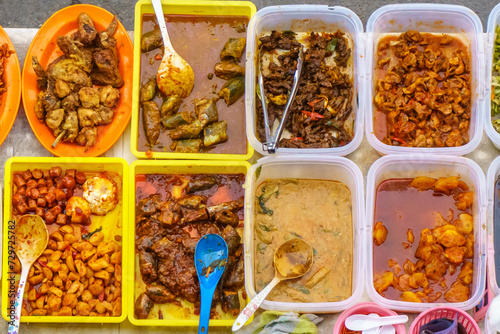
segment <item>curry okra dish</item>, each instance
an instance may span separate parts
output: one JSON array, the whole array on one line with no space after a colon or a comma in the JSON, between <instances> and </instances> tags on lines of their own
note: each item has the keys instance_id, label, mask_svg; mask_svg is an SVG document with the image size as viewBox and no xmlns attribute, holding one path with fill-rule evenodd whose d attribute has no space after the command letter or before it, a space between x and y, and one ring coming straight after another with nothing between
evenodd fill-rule
<instances>
[{"instance_id":1,"label":"curry okra dish","mask_svg":"<svg viewBox=\"0 0 500 334\"><path fill-rule=\"evenodd\" d=\"M275 270L273 264L275 250L284 242L295 237L301 238L313 246L313 265L309 272L301 278L283 281L273 289L266 299L271 301L308 303L335 302L346 300L352 295L353 242L352 203L350 191L345 184L335 181L303 179L268 179L258 186L255 195L254 232L255 245L254 278L256 292L260 292L274 278Z\"/></svg>"}]
</instances>

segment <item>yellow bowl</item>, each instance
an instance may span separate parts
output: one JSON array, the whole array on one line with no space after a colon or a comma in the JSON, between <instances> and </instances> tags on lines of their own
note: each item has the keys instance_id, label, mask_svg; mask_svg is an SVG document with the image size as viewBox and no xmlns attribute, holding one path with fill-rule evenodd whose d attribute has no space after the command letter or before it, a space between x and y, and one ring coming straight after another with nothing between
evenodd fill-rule
<instances>
[{"instance_id":1,"label":"yellow bowl","mask_svg":"<svg viewBox=\"0 0 500 334\"><path fill-rule=\"evenodd\" d=\"M12 157L5 164L4 205L3 248L2 287L2 316L9 322L10 318L6 311L10 296L18 290L11 287L8 279L13 277L17 280L20 275L9 272L9 262L14 262L13 251L13 245L9 242L14 239L9 228L12 224L12 199L13 173L19 171L32 170L36 168L43 169L49 169L55 166L60 166L63 170L72 169L83 172L110 172L117 173L123 182L118 186L120 201L116 208L104 216L92 216L92 223L89 227L90 232L101 226L106 226L103 230L106 240L115 235L122 235L122 314L118 317L65 316L22 316L20 322L37 323L120 323L126 318L128 309L125 302L129 300L128 294L132 279L129 267L133 265L131 260L130 245L128 229L129 220L127 218L129 207L129 197L128 193L129 187L128 164L124 159L118 158L57 158L51 157L47 158L37 157ZM9 259L9 249L12 253Z\"/></svg>"},{"instance_id":2,"label":"yellow bowl","mask_svg":"<svg viewBox=\"0 0 500 334\"><path fill-rule=\"evenodd\" d=\"M137 174L241 174L246 174L251 165L245 161L206 161L199 160L195 161L183 160L162 161L142 160L137 160L132 163L129 184L130 188L129 233L128 240L135 240L135 210L136 192L135 186ZM130 322L137 326L198 326L199 321L197 316L182 314L178 312L174 313L175 308L171 308L172 312L164 315L164 319L136 319L134 314L135 294L140 295L141 277L138 266L138 260L135 255L135 247L131 246L129 256L131 262L129 268L132 271L129 276L133 277L137 276L133 283L129 285L128 313ZM210 320L209 326L232 326L236 317L225 315L223 319Z\"/></svg>"},{"instance_id":3,"label":"yellow bowl","mask_svg":"<svg viewBox=\"0 0 500 334\"><path fill-rule=\"evenodd\" d=\"M246 154L197 153L154 152L138 151L139 127L139 120L140 114L139 105L139 101L141 73L141 47L134 47L133 77L132 115L131 128L131 151L137 158L176 159L198 159L221 160L248 160L253 156L254 150L246 139ZM250 18L256 13L256 7L252 2L246 1L223 1L175 0L162 0L164 14L176 14L200 16L237 16ZM136 3L135 12L134 41L134 45L141 46L142 24L142 18L143 14L152 14L154 11L150 0L140 0Z\"/></svg>"}]
</instances>

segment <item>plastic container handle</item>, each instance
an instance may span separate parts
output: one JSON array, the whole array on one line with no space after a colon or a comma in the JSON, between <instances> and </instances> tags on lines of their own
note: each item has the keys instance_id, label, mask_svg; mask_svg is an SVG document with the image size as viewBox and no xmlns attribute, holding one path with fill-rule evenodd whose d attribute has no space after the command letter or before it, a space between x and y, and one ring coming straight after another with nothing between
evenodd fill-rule
<instances>
[{"instance_id":1,"label":"plastic container handle","mask_svg":"<svg viewBox=\"0 0 500 334\"><path fill-rule=\"evenodd\" d=\"M356 331L361 331L376 327L398 324L406 323L408 320L408 316L405 315L391 316L376 318L366 315L359 315L353 315L347 318L345 322L346 328Z\"/></svg>"},{"instance_id":2,"label":"plastic container handle","mask_svg":"<svg viewBox=\"0 0 500 334\"><path fill-rule=\"evenodd\" d=\"M200 286L201 294L201 301L200 312L199 323L198 334L206 334L208 331L209 322L210 318L210 314L211 308L214 292L218 284L216 284L210 288L206 288L202 285Z\"/></svg>"},{"instance_id":3,"label":"plastic container handle","mask_svg":"<svg viewBox=\"0 0 500 334\"><path fill-rule=\"evenodd\" d=\"M22 270L22 271L19 283L16 297L14 305L15 309L15 318L9 324L8 330L8 334L18 334L19 330L21 313L22 308L22 304L24 293L27 277L30 270Z\"/></svg>"},{"instance_id":4,"label":"plastic container handle","mask_svg":"<svg viewBox=\"0 0 500 334\"><path fill-rule=\"evenodd\" d=\"M165 21L164 13L163 12L161 0L151 0L157 19L159 25L163 40L165 48L169 48L170 50L174 50L173 49L168 33Z\"/></svg>"},{"instance_id":5,"label":"plastic container handle","mask_svg":"<svg viewBox=\"0 0 500 334\"><path fill-rule=\"evenodd\" d=\"M232 327L232 331L234 332L240 329L251 317L259 307L273 288L282 280L278 277L274 277L274 279L258 294L250 301L236 319Z\"/></svg>"}]
</instances>

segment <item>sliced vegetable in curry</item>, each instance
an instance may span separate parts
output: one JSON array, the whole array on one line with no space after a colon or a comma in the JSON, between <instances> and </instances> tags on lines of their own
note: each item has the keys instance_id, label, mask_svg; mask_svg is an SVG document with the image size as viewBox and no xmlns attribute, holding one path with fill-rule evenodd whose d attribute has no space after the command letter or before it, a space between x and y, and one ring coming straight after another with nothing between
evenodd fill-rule
<instances>
[{"instance_id":1,"label":"sliced vegetable in curry","mask_svg":"<svg viewBox=\"0 0 500 334\"><path fill-rule=\"evenodd\" d=\"M500 69L500 26L497 26L495 30L495 37L493 49L492 69L491 96L491 108L492 124L496 131L500 133Z\"/></svg>"}]
</instances>

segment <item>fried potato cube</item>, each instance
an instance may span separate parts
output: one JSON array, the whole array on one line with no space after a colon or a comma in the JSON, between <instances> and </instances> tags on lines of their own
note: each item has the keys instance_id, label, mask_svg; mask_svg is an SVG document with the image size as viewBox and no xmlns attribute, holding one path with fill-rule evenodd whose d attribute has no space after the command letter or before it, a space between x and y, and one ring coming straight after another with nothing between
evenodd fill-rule
<instances>
[{"instance_id":1,"label":"fried potato cube","mask_svg":"<svg viewBox=\"0 0 500 334\"><path fill-rule=\"evenodd\" d=\"M407 234L407 241L411 244L415 243L414 242L414 236L413 229L409 228L408 227Z\"/></svg>"},{"instance_id":2,"label":"fried potato cube","mask_svg":"<svg viewBox=\"0 0 500 334\"><path fill-rule=\"evenodd\" d=\"M422 299L421 301L414 292L408 291L406 291L401 294L400 298L402 301L418 303L422 303Z\"/></svg>"},{"instance_id":3,"label":"fried potato cube","mask_svg":"<svg viewBox=\"0 0 500 334\"><path fill-rule=\"evenodd\" d=\"M83 316L88 316L90 313L91 310L90 305L84 302L78 302L75 308L76 310L76 315Z\"/></svg>"},{"instance_id":4,"label":"fried potato cube","mask_svg":"<svg viewBox=\"0 0 500 334\"><path fill-rule=\"evenodd\" d=\"M463 279L461 280L466 284L471 284L473 276L473 266L472 262L466 262L462 267L460 272L458 276L459 279Z\"/></svg>"},{"instance_id":5,"label":"fried potato cube","mask_svg":"<svg viewBox=\"0 0 500 334\"><path fill-rule=\"evenodd\" d=\"M395 275L399 275L400 271L401 273L401 268L397 261L393 260L394 259L389 259L388 261L388 265L393 271Z\"/></svg>"},{"instance_id":6,"label":"fried potato cube","mask_svg":"<svg viewBox=\"0 0 500 334\"><path fill-rule=\"evenodd\" d=\"M460 193L458 196L458 200L455 204L458 210L465 211L466 209L471 207L473 203L473 193L471 192L467 192L463 193Z\"/></svg>"},{"instance_id":7,"label":"fried potato cube","mask_svg":"<svg viewBox=\"0 0 500 334\"><path fill-rule=\"evenodd\" d=\"M63 306L59 311L57 314L59 316L72 316L72 308L67 306Z\"/></svg>"},{"instance_id":8,"label":"fried potato cube","mask_svg":"<svg viewBox=\"0 0 500 334\"><path fill-rule=\"evenodd\" d=\"M446 264L438 259L439 258L432 258L430 262L430 263L425 266L425 274L427 277L429 279L437 281L439 280L446 274L447 268Z\"/></svg>"},{"instance_id":9,"label":"fried potato cube","mask_svg":"<svg viewBox=\"0 0 500 334\"><path fill-rule=\"evenodd\" d=\"M466 248L465 258L472 259L474 255L474 236L471 232L466 238L466 241L464 245Z\"/></svg>"},{"instance_id":10,"label":"fried potato cube","mask_svg":"<svg viewBox=\"0 0 500 334\"><path fill-rule=\"evenodd\" d=\"M434 244L436 243L436 239L433 233L430 229L429 229L426 228L421 231L420 240L420 245L425 245L429 246Z\"/></svg>"},{"instance_id":11,"label":"fried potato cube","mask_svg":"<svg viewBox=\"0 0 500 334\"><path fill-rule=\"evenodd\" d=\"M408 259L406 259L403 265L403 269L406 274L411 275L416 271L415 264L414 264Z\"/></svg>"},{"instance_id":12,"label":"fried potato cube","mask_svg":"<svg viewBox=\"0 0 500 334\"><path fill-rule=\"evenodd\" d=\"M455 303L467 301L469 298L469 287L463 284L461 280L457 279L451 286L449 290L444 294L444 297L448 302Z\"/></svg>"},{"instance_id":13,"label":"fried potato cube","mask_svg":"<svg viewBox=\"0 0 500 334\"><path fill-rule=\"evenodd\" d=\"M88 241L92 244L92 245L97 246L104 240L104 234L101 232L96 232L90 237Z\"/></svg>"},{"instance_id":14,"label":"fried potato cube","mask_svg":"<svg viewBox=\"0 0 500 334\"><path fill-rule=\"evenodd\" d=\"M465 244L465 237L462 235L457 231L451 230L447 230L438 238L438 242L443 245L443 246L449 248L447 247L461 246Z\"/></svg>"},{"instance_id":15,"label":"fried potato cube","mask_svg":"<svg viewBox=\"0 0 500 334\"><path fill-rule=\"evenodd\" d=\"M70 293L68 293L64 295L62 303L63 306L67 306L71 308L74 308L76 305L78 301L76 294Z\"/></svg>"},{"instance_id":16,"label":"fried potato cube","mask_svg":"<svg viewBox=\"0 0 500 334\"><path fill-rule=\"evenodd\" d=\"M410 289L409 281L410 279L410 275L406 274L404 274L396 278L397 282L397 284L396 288L401 291L406 291Z\"/></svg>"},{"instance_id":17,"label":"fried potato cube","mask_svg":"<svg viewBox=\"0 0 500 334\"><path fill-rule=\"evenodd\" d=\"M467 251L466 247L463 247L456 246L452 247L446 248L444 252L446 257L450 263L455 264L461 264L463 260L464 256Z\"/></svg>"},{"instance_id":18,"label":"fried potato cube","mask_svg":"<svg viewBox=\"0 0 500 334\"><path fill-rule=\"evenodd\" d=\"M454 224L458 231L464 235L466 235L472 232L473 230L474 222L473 224L473 219L471 215L467 213L461 213L458 220L455 220Z\"/></svg>"},{"instance_id":19,"label":"fried potato cube","mask_svg":"<svg viewBox=\"0 0 500 334\"><path fill-rule=\"evenodd\" d=\"M410 276L409 283L410 287L415 289L419 287L426 288L428 287L429 283L427 277L422 273L415 273Z\"/></svg>"},{"instance_id":20,"label":"fried potato cube","mask_svg":"<svg viewBox=\"0 0 500 334\"><path fill-rule=\"evenodd\" d=\"M382 245L386 240L388 234L388 230L387 229L383 224L384 223L380 221L375 224L375 225L373 229L373 240L375 245L378 246Z\"/></svg>"},{"instance_id":21,"label":"fried potato cube","mask_svg":"<svg viewBox=\"0 0 500 334\"><path fill-rule=\"evenodd\" d=\"M54 294L52 295L50 295L47 300L47 304L50 310L54 311L58 311L61 305L62 299L56 295Z\"/></svg>"},{"instance_id":22,"label":"fried potato cube","mask_svg":"<svg viewBox=\"0 0 500 334\"><path fill-rule=\"evenodd\" d=\"M456 189L458 187L459 177L455 177L454 176L450 177L442 177L438 179L434 185L434 190L437 192L441 192L447 195L450 195L451 191Z\"/></svg>"},{"instance_id":23,"label":"fried potato cube","mask_svg":"<svg viewBox=\"0 0 500 334\"><path fill-rule=\"evenodd\" d=\"M415 177L408 186L419 190L420 191L428 190L433 188L437 180L437 179L432 178L424 176L419 176L421 177Z\"/></svg>"},{"instance_id":24,"label":"fried potato cube","mask_svg":"<svg viewBox=\"0 0 500 334\"><path fill-rule=\"evenodd\" d=\"M437 239L442 236L443 233L449 230L458 231L455 225L450 224L446 224L442 226L434 229L433 230L433 236Z\"/></svg>"},{"instance_id":25,"label":"fried potato cube","mask_svg":"<svg viewBox=\"0 0 500 334\"><path fill-rule=\"evenodd\" d=\"M376 290L379 294L381 294L385 291L393 284L394 279L394 275L391 271L387 271L380 275L379 275L375 277L374 286Z\"/></svg>"}]
</instances>

